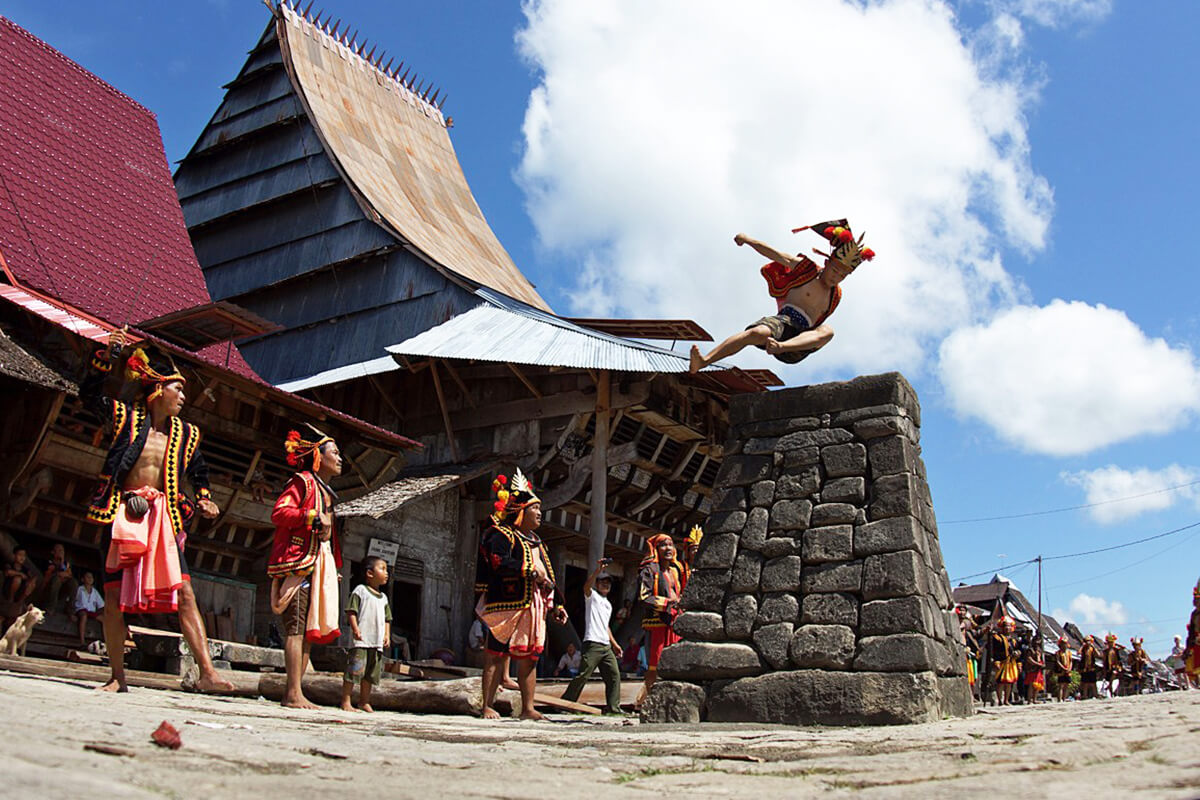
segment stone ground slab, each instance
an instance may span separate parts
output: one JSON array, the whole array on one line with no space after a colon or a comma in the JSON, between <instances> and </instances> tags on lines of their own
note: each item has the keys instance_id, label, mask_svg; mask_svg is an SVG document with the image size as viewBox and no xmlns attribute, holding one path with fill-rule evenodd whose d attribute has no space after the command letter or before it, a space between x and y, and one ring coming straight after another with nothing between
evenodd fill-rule
<instances>
[{"instance_id":1,"label":"stone ground slab","mask_svg":"<svg viewBox=\"0 0 1200 800\"><path fill-rule=\"evenodd\" d=\"M554 716L555 723L490 722L466 717L292 711L264 701L216 698L140 688L125 696L99 695L83 684L0 672L0 744L5 798L95 797L162 798L369 796L428 798L633 797L945 798L992 797L1000 786L1008 797L1126 797L1183 798L1200 796L1200 691L1109 700L987 710L970 718L901 727L829 728L758 725L641 725L631 718ZM149 734L165 719L180 729L184 747L174 752L150 745ZM84 749L93 742L130 754L108 755Z\"/></svg>"}]
</instances>

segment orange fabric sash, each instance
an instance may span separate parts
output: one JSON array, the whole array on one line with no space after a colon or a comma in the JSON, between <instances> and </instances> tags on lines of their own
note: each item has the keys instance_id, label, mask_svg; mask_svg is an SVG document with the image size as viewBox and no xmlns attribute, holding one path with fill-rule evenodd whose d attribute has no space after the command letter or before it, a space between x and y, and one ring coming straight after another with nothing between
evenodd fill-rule
<instances>
[{"instance_id":1,"label":"orange fabric sash","mask_svg":"<svg viewBox=\"0 0 1200 800\"><path fill-rule=\"evenodd\" d=\"M112 526L112 541L106 557L106 569L110 572L122 571L120 611L132 613L170 613L178 610L178 590L183 583L179 557L180 547L175 537L165 495L157 489L142 487L133 492L148 501L149 511L139 520L130 519L122 499Z\"/></svg>"},{"instance_id":2,"label":"orange fabric sash","mask_svg":"<svg viewBox=\"0 0 1200 800\"><path fill-rule=\"evenodd\" d=\"M315 563L311 575L310 603L308 611L305 636L307 641L317 644L328 644L340 637L338 573L329 540L319 544Z\"/></svg>"}]
</instances>

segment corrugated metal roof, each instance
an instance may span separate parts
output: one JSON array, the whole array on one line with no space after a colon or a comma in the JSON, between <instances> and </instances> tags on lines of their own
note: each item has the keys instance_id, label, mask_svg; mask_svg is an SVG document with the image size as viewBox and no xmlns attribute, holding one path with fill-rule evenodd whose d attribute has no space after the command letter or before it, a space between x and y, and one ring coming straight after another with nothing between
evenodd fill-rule
<instances>
[{"instance_id":1,"label":"corrugated metal roof","mask_svg":"<svg viewBox=\"0 0 1200 800\"><path fill-rule=\"evenodd\" d=\"M487 302L386 350L396 355L470 360L643 373L685 374L690 366L687 355L582 327L552 314L519 302L481 286L476 293ZM714 365L706 371L728 370L727 365Z\"/></svg>"},{"instance_id":2,"label":"corrugated metal roof","mask_svg":"<svg viewBox=\"0 0 1200 800\"><path fill-rule=\"evenodd\" d=\"M411 501L447 490L496 469L499 462L490 460L457 464L445 464L421 467L402 471L395 480L361 497L339 504L337 511L339 518L369 517L377 519L398 510Z\"/></svg>"},{"instance_id":3,"label":"corrugated metal roof","mask_svg":"<svg viewBox=\"0 0 1200 800\"><path fill-rule=\"evenodd\" d=\"M279 384L277 388L291 392L299 392L309 389L394 370L399 367L394 358L389 355L363 362L344 366L320 372L302 379Z\"/></svg>"}]
</instances>

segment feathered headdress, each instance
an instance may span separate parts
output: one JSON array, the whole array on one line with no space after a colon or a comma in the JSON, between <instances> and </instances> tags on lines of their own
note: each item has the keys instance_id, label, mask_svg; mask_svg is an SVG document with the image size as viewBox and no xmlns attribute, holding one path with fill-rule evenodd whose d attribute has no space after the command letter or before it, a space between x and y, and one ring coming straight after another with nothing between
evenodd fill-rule
<instances>
[{"instance_id":1,"label":"feathered headdress","mask_svg":"<svg viewBox=\"0 0 1200 800\"><path fill-rule=\"evenodd\" d=\"M1193 598L1194 602L1196 601L1200 601L1200 582L1199 580L1193 590Z\"/></svg>"},{"instance_id":2,"label":"feathered headdress","mask_svg":"<svg viewBox=\"0 0 1200 800\"><path fill-rule=\"evenodd\" d=\"M1144 636L1143 638L1135 637L1131 637L1130 642L1133 647L1136 648L1140 647L1144 641Z\"/></svg>"},{"instance_id":3,"label":"feathered headdress","mask_svg":"<svg viewBox=\"0 0 1200 800\"><path fill-rule=\"evenodd\" d=\"M830 254L814 248L814 252L825 257L834 259L850 270L854 270L861 262L873 260L875 254L873 250L863 247L865 232L855 239L846 219L828 221L793 229L794 234L811 228L831 243Z\"/></svg>"},{"instance_id":4,"label":"feathered headdress","mask_svg":"<svg viewBox=\"0 0 1200 800\"><path fill-rule=\"evenodd\" d=\"M168 383L176 381L187 383L185 379L169 356L165 357L169 368L166 373L159 372L152 367L144 349L136 348L126 361L125 378L130 381L139 381L143 387L156 386L146 399L147 404L162 395L164 386Z\"/></svg>"},{"instance_id":5,"label":"feathered headdress","mask_svg":"<svg viewBox=\"0 0 1200 800\"><path fill-rule=\"evenodd\" d=\"M1118 641L1118 637L1114 633L1110 633L1106 635L1105 640L1106 645L1113 645Z\"/></svg>"},{"instance_id":6,"label":"feathered headdress","mask_svg":"<svg viewBox=\"0 0 1200 800\"><path fill-rule=\"evenodd\" d=\"M320 469L321 461L321 447L326 443L333 441L331 437L308 425L318 436L315 441L304 440L299 431L293 430L289 432L284 443L287 463L293 467L298 466L302 458L308 455L312 454L312 471L316 472Z\"/></svg>"},{"instance_id":7,"label":"feathered headdress","mask_svg":"<svg viewBox=\"0 0 1200 800\"><path fill-rule=\"evenodd\" d=\"M704 530L698 525L694 525L689 532L685 540L685 545L698 548L704 536Z\"/></svg>"},{"instance_id":8,"label":"feathered headdress","mask_svg":"<svg viewBox=\"0 0 1200 800\"><path fill-rule=\"evenodd\" d=\"M1057 641L1057 643L1060 648L1069 644L1069 641L1066 636L1060 636Z\"/></svg>"},{"instance_id":9,"label":"feathered headdress","mask_svg":"<svg viewBox=\"0 0 1200 800\"><path fill-rule=\"evenodd\" d=\"M531 505L541 502L526 476L519 468L514 471L511 481L503 474L497 475L492 484L492 490L496 497L493 516L498 520L503 520L515 514L513 524L520 528L522 522L524 510Z\"/></svg>"}]
</instances>

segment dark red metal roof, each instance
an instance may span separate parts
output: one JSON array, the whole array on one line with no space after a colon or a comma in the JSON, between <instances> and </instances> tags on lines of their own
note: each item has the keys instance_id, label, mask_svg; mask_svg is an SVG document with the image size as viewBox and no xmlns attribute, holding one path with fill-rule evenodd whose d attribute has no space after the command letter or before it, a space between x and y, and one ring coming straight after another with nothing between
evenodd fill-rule
<instances>
[{"instance_id":1,"label":"dark red metal roof","mask_svg":"<svg viewBox=\"0 0 1200 800\"><path fill-rule=\"evenodd\" d=\"M211 301L185 227L154 114L6 18L0 17L0 246L16 279L117 325L132 324Z\"/></svg>"}]
</instances>

